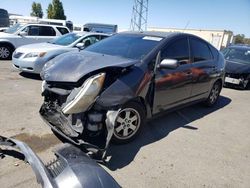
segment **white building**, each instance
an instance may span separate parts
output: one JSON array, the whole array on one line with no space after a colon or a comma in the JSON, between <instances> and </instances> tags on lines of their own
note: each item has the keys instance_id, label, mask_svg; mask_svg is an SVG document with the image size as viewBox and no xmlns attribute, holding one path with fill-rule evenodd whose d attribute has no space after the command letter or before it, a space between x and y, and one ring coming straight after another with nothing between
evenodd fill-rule
<instances>
[{"instance_id":1,"label":"white building","mask_svg":"<svg viewBox=\"0 0 250 188\"><path fill-rule=\"evenodd\" d=\"M164 28L150 27L146 30L151 31L170 32L180 32L189 33L200 37L210 43L219 50L220 50L226 47L233 42L233 32L224 30L205 30L199 29L201 30L195 29L186 29L168 28Z\"/></svg>"}]
</instances>

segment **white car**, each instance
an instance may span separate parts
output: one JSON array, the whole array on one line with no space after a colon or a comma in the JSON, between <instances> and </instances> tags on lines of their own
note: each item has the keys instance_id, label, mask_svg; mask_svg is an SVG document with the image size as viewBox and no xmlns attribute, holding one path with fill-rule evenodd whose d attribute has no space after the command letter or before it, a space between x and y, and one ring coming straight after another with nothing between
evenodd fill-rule
<instances>
[{"instance_id":1,"label":"white car","mask_svg":"<svg viewBox=\"0 0 250 188\"><path fill-rule=\"evenodd\" d=\"M42 43L26 45L16 49L16 50L13 54L12 59L13 67L23 72L27 72L39 74L46 63L47 62L60 54L67 52L74 51L78 51L88 46L105 38L111 35L99 33L84 32L79 33L69 33L46 43Z\"/></svg>"},{"instance_id":2,"label":"white car","mask_svg":"<svg viewBox=\"0 0 250 188\"><path fill-rule=\"evenodd\" d=\"M27 24L25 25L17 24L9 28L3 32L0 33L0 60L2 60L11 59L12 55L16 48L21 47L19 46L35 43L39 43L49 41L56 37L56 36L60 36L64 34L69 33L69 31L67 27L54 25L36 24Z\"/></svg>"}]
</instances>

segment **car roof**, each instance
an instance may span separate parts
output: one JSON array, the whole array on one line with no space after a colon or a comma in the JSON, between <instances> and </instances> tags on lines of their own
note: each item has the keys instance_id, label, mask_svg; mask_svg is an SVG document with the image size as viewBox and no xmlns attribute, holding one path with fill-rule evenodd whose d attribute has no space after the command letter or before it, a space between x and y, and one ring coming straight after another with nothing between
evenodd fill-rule
<instances>
[{"instance_id":1,"label":"car roof","mask_svg":"<svg viewBox=\"0 0 250 188\"><path fill-rule=\"evenodd\" d=\"M198 36L192 34L180 32L166 32L150 31L145 31L141 32L133 31L127 31L123 32L119 32L122 34L129 34L140 35L147 36L158 37L165 38L177 36L189 36L193 37L198 38L206 42L205 40Z\"/></svg>"},{"instance_id":2,"label":"car roof","mask_svg":"<svg viewBox=\"0 0 250 188\"><path fill-rule=\"evenodd\" d=\"M232 45L227 48L243 49L250 50L250 45L244 44L234 44L236 45Z\"/></svg>"},{"instance_id":3,"label":"car roof","mask_svg":"<svg viewBox=\"0 0 250 188\"><path fill-rule=\"evenodd\" d=\"M84 31L80 32L72 32L78 34L82 36L87 35L97 35L110 36L110 34L105 33L91 32Z\"/></svg>"},{"instance_id":4,"label":"car roof","mask_svg":"<svg viewBox=\"0 0 250 188\"><path fill-rule=\"evenodd\" d=\"M127 34L140 35L149 36L160 37L165 38L171 35L176 34L178 33L176 32L165 32L149 31L140 31L142 32L134 31L125 31L123 32L119 32L122 34Z\"/></svg>"},{"instance_id":5,"label":"car roof","mask_svg":"<svg viewBox=\"0 0 250 188\"><path fill-rule=\"evenodd\" d=\"M26 24L21 24L21 26L33 25L46 26L58 27L67 28L68 29L66 26L60 25L47 24L35 23L30 23Z\"/></svg>"}]
</instances>

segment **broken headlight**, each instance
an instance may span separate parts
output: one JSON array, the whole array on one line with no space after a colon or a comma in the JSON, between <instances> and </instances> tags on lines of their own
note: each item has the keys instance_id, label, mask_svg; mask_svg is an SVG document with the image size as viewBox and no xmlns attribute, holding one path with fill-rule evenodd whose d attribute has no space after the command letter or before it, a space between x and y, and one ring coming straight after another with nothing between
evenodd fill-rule
<instances>
[{"instance_id":1,"label":"broken headlight","mask_svg":"<svg viewBox=\"0 0 250 188\"><path fill-rule=\"evenodd\" d=\"M68 102L67 102L65 106L62 110L64 114L73 114L80 113L86 111L89 107L95 100L95 99L101 90L105 79L105 73L100 73L89 78L85 81L82 87L78 93Z\"/></svg>"}]
</instances>

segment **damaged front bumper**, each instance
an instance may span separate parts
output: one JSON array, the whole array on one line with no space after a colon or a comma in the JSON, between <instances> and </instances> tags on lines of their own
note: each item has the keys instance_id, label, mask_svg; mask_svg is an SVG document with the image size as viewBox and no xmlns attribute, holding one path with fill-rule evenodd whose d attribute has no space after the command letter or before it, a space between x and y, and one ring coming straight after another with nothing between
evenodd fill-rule
<instances>
[{"instance_id":1,"label":"damaged front bumper","mask_svg":"<svg viewBox=\"0 0 250 188\"><path fill-rule=\"evenodd\" d=\"M38 183L42 185L42 187L47 188L75 187L76 188L90 187L101 188L115 188L120 187L118 184L105 170L78 148L74 146L69 144L65 144L55 152L55 159L50 162L45 166L40 159L31 149L28 145L20 141L0 136L0 146L13 147L17 149L25 156L25 160L30 164L36 176ZM1 148L0 153L1 155ZM4 156L4 149L3 154Z\"/></svg>"},{"instance_id":2,"label":"damaged front bumper","mask_svg":"<svg viewBox=\"0 0 250 188\"><path fill-rule=\"evenodd\" d=\"M119 110L117 111L93 112L87 112L76 114L67 115L62 112L61 107L55 104L53 106L49 103L45 102L42 106L40 110L40 115L47 125L49 125L52 130L59 135L73 144L79 146L86 151L88 155L98 160L105 160L106 152L114 132L115 120L117 116Z\"/></svg>"}]
</instances>

